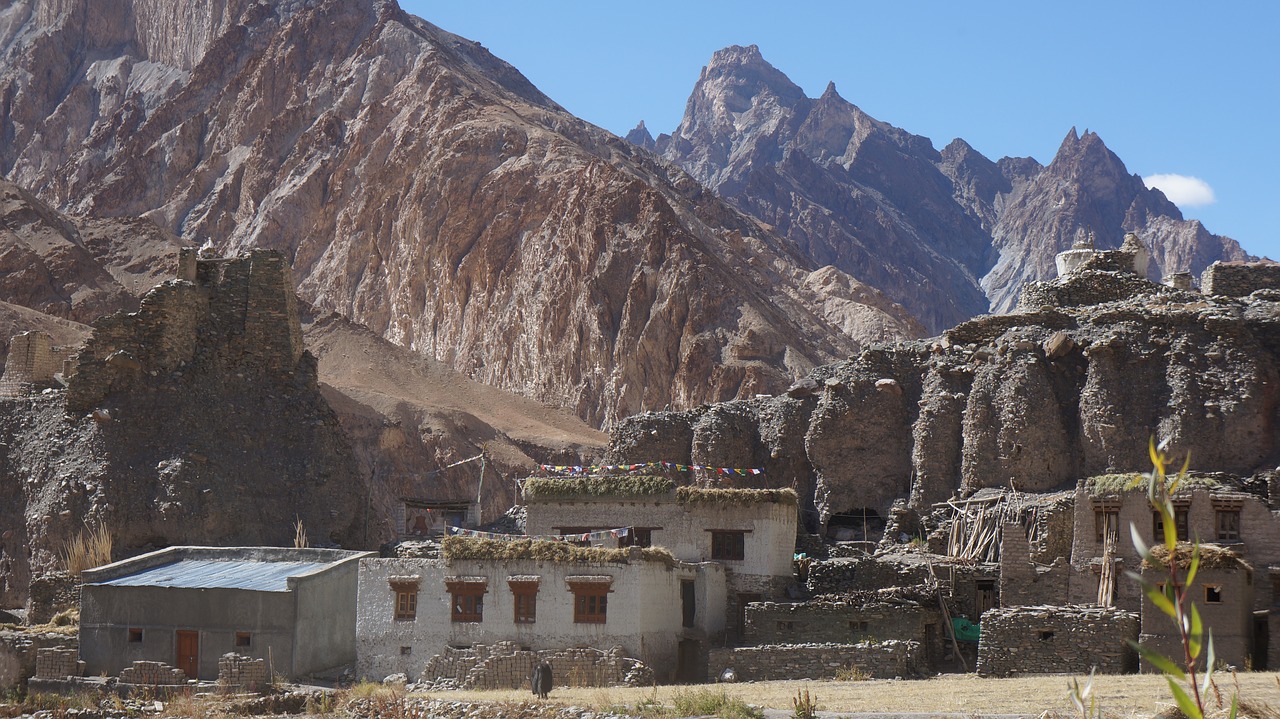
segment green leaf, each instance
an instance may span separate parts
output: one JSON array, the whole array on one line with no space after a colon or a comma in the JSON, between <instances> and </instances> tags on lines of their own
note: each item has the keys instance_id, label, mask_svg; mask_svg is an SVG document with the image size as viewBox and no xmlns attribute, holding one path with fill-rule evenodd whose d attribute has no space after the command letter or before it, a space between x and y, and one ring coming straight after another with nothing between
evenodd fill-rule
<instances>
[{"instance_id":1,"label":"green leaf","mask_svg":"<svg viewBox=\"0 0 1280 719\"><path fill-rule=\"evenodd\" d=\"M1177 618L1177 610L1171 600L1165 593L1168 589L1167 584L1163 592L1160 587L1150 586L1144 588L1144 592L1154 605L1169 616Z\"/></svg>"},{"instance_id":2,"label":"green leaf","mask_svg":"<svg viewBox=\"0 0 1280 719\"><path fill-rule=\"evenodd\" d=\"M1134 522L1130 522L1129 528L1131 536L1131 540L1137 552L1144 560L1150 558L1150 550L1148 546L1142 538L1139 530Z\"/></svg>"},{"instance_id":3,"label":"green leaf","mask_svg":"<svg viewBox=\"0 0 1280 719\"><path fill-rule=\"evenodd\" d=\"M1229 714L1228 719L1236 719L1238 712L1238 693L1233 693L1232 698L1231 706Z\"/></svg>"},{"instance_id":4,"label":"green leaf","mask_svg":"<svg viewBox=\"0 0 1280 719\"><path fill-rule=\"evenodd\" d=\"M1176 524L1175 523L1173 509L1170 502L1166 497L1165 501L1157 505L1157 509L1161 515L1162 519L1164 545L1170 554L1168 561L1171 563L1176 561L1175 555L1177 544Z\"/></svg>"},{"instance_id":5,"label":"green leaf","mask_svg":"<svg viewBox=\"0 0 1280 719\"><path fill-rule=\"evenodd\" d=\"M1199 612L1196 605L1193 601L1190 606L1190 625L1187 639L1190 656L1194 660L1198 658L1201 650L1204 630Z\"/></svg>"},{"instance_id":6,"label":"green leaf","mask_svg":"<svg viewBox=\"0 0 1280 719\"><path fill-rule=\"evenodd\" d=\"M1140 655L1152 665L1167 675L1176 677L1180 680L1186 680L1186 673L1171 660L1155 651L1131 640L1126 640Z\"/></svg>"},{"instance_id":7,"label":"green leaf","mask_svg":"<svg viewBox=\"0 0 1280 719\"><path fill-rule=\"evenodd\" d=\"M1200 694L1206 695L1212 682L1216 658L1212 634L1212 629L1210 628L1208 633L1207 648L1207 652L1205 666L1201 681L1201 689Z\"/></svg>"},{"instance_id":8,"label":"green leaf","mask_svg":"<svg viewBox=\"0 0 1280 719\"><path fill-rule=\"evenodd\" d=\"M1176 702L1183 713L1189 719L1204 719L1202 711L1179 684L1170 676L1165 676Z\"/></svg>"},{"instance_id":9,"label":"green leaf","mask_svg":"<svg viewBox=\"0 0 1280 719\"><path fill-rule=\"evenodd\" d=\"M1200 545L1197 537L1197 541L1193 544L1192 557L1184 586L1191 587L1198 570L1201 558L1200 553Z\"/></svg>"},{"instance_id":10,"label":"green leaf","mask_svg":"<svg viewBox=\"0 0 1280 719\"><path fill-rule=\"evenodd\" d=\"M1164 474L1164 469L1163 455L1157 448L1154 434L1149 439L1149 454L1152 464L1160 475Z\"/></svg>"}]
</instances>

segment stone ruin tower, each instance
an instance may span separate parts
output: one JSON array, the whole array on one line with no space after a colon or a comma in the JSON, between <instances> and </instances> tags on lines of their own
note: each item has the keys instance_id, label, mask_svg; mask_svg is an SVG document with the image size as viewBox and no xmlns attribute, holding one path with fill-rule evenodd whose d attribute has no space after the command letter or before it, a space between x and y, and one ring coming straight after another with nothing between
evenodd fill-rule
<instances>
[{"instance_id":1,"label":"stone ruin tower","mask_svg":"<svg viewBox=\"0 0 1280 719\"><path fill-rule=\"evenodd\" d=\"M256 250L235 258L202 259L194 249L182 249L179 256L177 279L163 282L144 297L137 313L118 312L94 322L94 333L78 353L74 373L68 378L67 413L78 413L93 409L114 392L133 392L153 378L177 378L194 373L209 376L234 376L250 383L257 380L288 381L300 373L314 375L314 362L306 360L290 268L282 255L272 250Z\"/></svg>"}]
</instances>

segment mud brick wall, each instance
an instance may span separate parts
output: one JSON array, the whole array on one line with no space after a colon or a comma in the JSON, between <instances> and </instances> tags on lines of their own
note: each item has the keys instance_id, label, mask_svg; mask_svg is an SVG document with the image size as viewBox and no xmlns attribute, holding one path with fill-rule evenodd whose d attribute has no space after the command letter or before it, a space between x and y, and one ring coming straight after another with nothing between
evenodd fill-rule
<instances>
[{"instance_id":1,"label":"mud brick wall","mask_svg":"<svg viewBox=\"0 0 1280 719\"><path fill-rule=\"evenodd\" d=\"M1280 290L1280 263L1227 263L1215 262L1202 272L1201 287L1204 294L1233 297L1241 297L1246 296L1259 289L1269 289Z\"/></svg>"},{"instance_id":2,"label":"mud brick wall","mask_svg":"<svg viewBox=\"0 0 1280 719\"><path fill-rule=\"evenodd\" d=\"M52 382L54 372L61 369L61 357L56 356L52 350L52 339L48 334L36 331L20 333L11 339L8 355L5 362L4 373L0 380L0 396L18 396L26 386L34 384L48 384Z\"/></svg>"},{"instance_id":3,"label":"mud brick wall","mask_svg":"<svg viewBox=\"0 0 1280 719\"><path fill-rule=\"evenodd\" d=\"M172 685L185 684L188 678L181 670L162 662L148 661L134 661L131 666L121 671L119 677L120 682L126 684L157 685Z\"/></svg>"},{"instance_id":4,"label":"mud brick wall","mask_svg":"<svg viewBox=\"0 0 1280 719\"><path fill-rule=\"evenodd\" d=\"M84 663L78 660L78 648L59 648L51 647L37 649L35 676L39 678L58 679L70 676L79 676L83 674Z\"/></svg>"},{"instance_id":5,"label":"mud brick wall","mask_svg":"<svg viewBox=\"0 0 1280 719\"><path fill-rule=\"evenodd\" d=\"M994 609L982 615L977 671L978 675L999 677L1047 673L1086 673L1095 668L1100 673L1130 673L1137 670L1137 655L1125 640L1138 640L1139 614L1111 608L1085 606L1038 606Z\"/></svg>"},{"instance_id":6,"label":"mud brick wall","mask_svg":"<svg viewBox=\"0 0 1280 719\"><path fill-rule=\"evenodd\" d=\"M795 679L828 679L853 670L874 678L910 677L917 675L921 648L917 642L899 641L885 641L880 643L770 645L712 649L709 658L708 676L717 677L727 668L733 668L739 681L757 681Z\"/></svg>"},{"instance_id":7,"label":"mud brick wall","mask_svg":"<svg viewBox=\"0 0 1280 719\"><path fill-rule=\"evenodd\" d=\"M265 660L257 659L234 653L226 653L219 659L218 684L224 688L233 690L240 689L254 691L267 686L269 678Z\"/></svg>"},{"instance_id":8,"label":"mud brick wall","mask_svg":"<svg viewBox=\"0 0 1280 719\"><path fill-rule=\"evenodd\" d=\"M0 693L25 685L27 680L36 675L39 651L48 648L64 648L71 653L74 661L77 653L77 638L59 634L49 633L39 634L20 631L0 631Z\"/></svg>"},{"instance_id":9,"label":"mud brick wall","mask_svg":"<svg viewBox=\"0 0 1280 719\"><path fill-rule=\"evenodd\" d=\"M528 688L531 671L542 660L548 661L552 667L553 678L555 686L612 686L627 683L642 685L652 681L652 671L641 661L624 656L622 647L616 646L608 650L577 648L534 652L522 650L513 642L499 642L492 645L478 645L470 649L446 648L446 653L432 656L421 676L421 682L442 688L452 686L469 689L507 689Z\"/></svg>"},{"instance_id":10,"label":"mud brick wall","mask_svg":"<svg viewBox=\"0 0 1280 719\"><path fill-rule=\"evenodd\" d=\"M1048 567L1032 563L1030 548L1023 526L1014 522L1003 526L1002 530L999 589L1001 605L1005 607L1066 604L1069 590L1069 563L1061 555Z\"/></svg>"}]
</instances>

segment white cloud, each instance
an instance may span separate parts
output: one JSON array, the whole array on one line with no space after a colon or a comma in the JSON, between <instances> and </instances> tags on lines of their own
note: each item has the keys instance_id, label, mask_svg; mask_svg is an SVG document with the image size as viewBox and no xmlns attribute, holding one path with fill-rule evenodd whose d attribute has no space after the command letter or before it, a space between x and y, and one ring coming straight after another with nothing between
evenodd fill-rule
<instances>
[{"instance_id":1,"label":"white cloud","mask_svg":"<svg viewBox=\"0 0 1280 719\"><path fill-rule=\"evenodd\" d=\"M1175 174L1153 174L1143 178L1144 184L1149 188L1159 188L1169 200L1181 208L1206 206L1216 202L1216 197L1214 192L1207 182L1195 177Z\"/></svg>"}]
</instances>

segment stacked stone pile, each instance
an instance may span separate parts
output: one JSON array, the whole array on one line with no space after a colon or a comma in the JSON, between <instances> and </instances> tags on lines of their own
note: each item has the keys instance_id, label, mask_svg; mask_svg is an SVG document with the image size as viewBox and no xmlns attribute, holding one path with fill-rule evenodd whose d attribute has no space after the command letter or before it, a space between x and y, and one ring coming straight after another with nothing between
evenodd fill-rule
<instances>
[{"instance_id":1,"label":"stacked stone pile","mask_svg":"<svg viewBox=\"0 0 1280 719\"><path fill-rule=\"evenodd\" d=\"M134 661L131 666L121 671L119 677L120 682L126 684L153 685L161 686L186 684L188 678L183 671L163 662L145 661Z\"/></svg>"},{"instance_id":2,"label":"stacked stone pile","mask_svg":"<svg viewBox=\"0 0 1280 719\"><path fill-rule=\"evenodd\" d=\"M232 691L256 691L265 687L269 679L268 672L265 660L252 658L232 652L225 654L219 659L218 685L225 690Z\"/></svg>"},{"instance_id":3,"label":"stacked stone pile","mask_svg":"<svg viewBox=\"0 0 1280 719\"><path fill-rule=\"evenodd\" d=\"M720 676L725 669L732 668L740 681L758 681L800 679L830 679L854 671L872 678L910 677L917 675L922 647L918 642L890 640L876 643L844 644L810 644L766 645L732 648L712 649L709 656L708 673L712 676Z\"/></svg>"}]
</instances>

